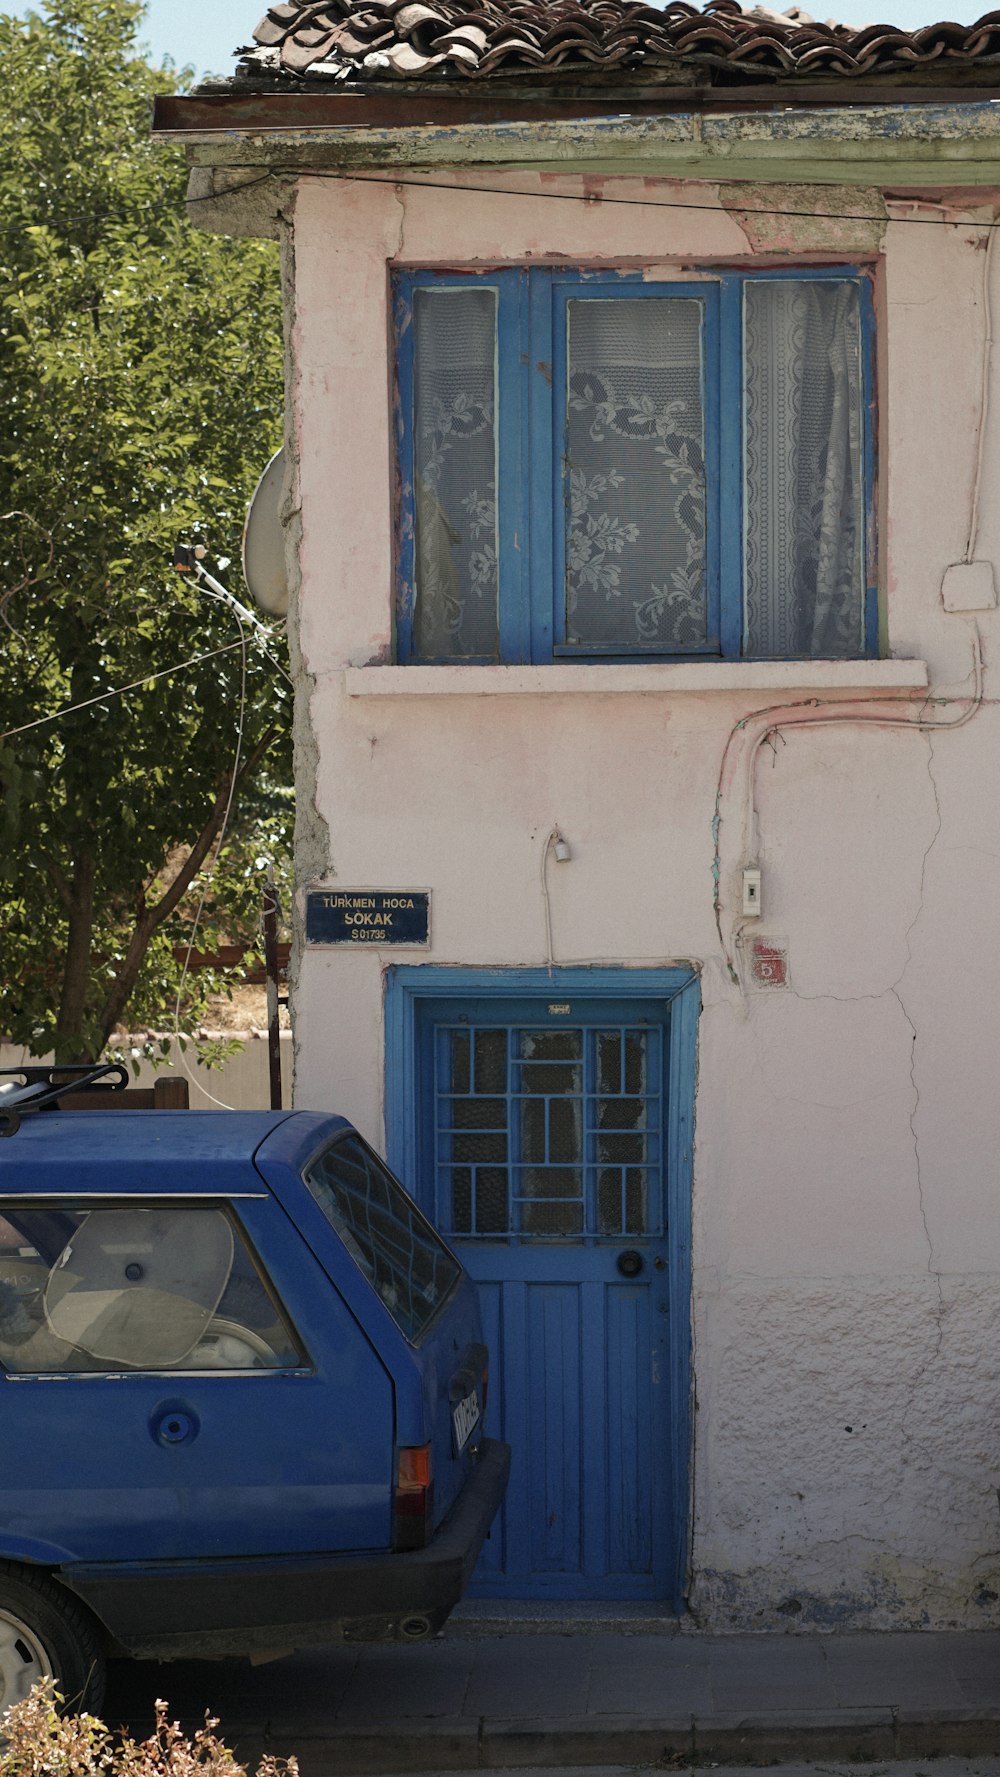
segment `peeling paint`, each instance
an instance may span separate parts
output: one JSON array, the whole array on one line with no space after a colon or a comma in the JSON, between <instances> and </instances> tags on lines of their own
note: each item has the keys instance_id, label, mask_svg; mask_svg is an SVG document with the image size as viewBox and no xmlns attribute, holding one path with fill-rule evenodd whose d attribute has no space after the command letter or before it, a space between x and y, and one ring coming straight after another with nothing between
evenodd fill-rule
<instances>
[{"instance_id":1,"label":"peeling paint","mask_svg":"<svg viewBox=\"0 0 1000 1777\"><path fill-rule=\"evenodd\" d=\"M296 795L294 850L295 881L299 885L333 875L330 832L318 806L317 789L319 750L311 714L316 685L302 650L300 616L302 522L300 485L300 380L295 321L296 297L294 206L291 202L282 222L281 268L285 329L285 450L286 478L282 507L289 589L288 639L295 690L293 721L294 768ZM300 1056L296 1012L304 949L303 911L296 894L293 910L293 940L288 976L293 1035L293 1092Z\"/></svg>"},{"instance_id":2,"label":"peeling paint","mask_svg":"<svg viewBox=\"0 0 1000 1777\"><path fill-rule=\"evenodd\" d=\"M541 171L620 175L806 181L814 184L886 186L987 185L1000 183L1000 107L990 102L800 109L793 106L756 113L665 112L652 116L621 115L565 121L550 119L431 127L329 126L321 131L274 128L257 142L241 130L171 129L165 138L188 143L195 159L216 166L265 164L285 169L329 166L361 168L518 167Z\"/></svg>"},{"instance_id":3,"label":"peeling paint","mask_svg":"<svg viewBox=\"0 0 1000 1777\"><path fill-rule=\"evenodd\" d=\"M848 259L875 254L882 246L887 211L880 191L824 186L820 191L804 194L801 187L770 183L722 183L718 189L720 203L742 228L750 253L799 256L829 253ZM828 214L843 211L843 217Z\"/></svg>"}]
</instances>

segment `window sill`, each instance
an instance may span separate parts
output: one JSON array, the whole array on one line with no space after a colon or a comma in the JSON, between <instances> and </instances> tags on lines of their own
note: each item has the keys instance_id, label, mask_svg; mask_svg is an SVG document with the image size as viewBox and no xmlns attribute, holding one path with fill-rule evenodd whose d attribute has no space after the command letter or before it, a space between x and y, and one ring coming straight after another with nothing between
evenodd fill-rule
<instances>
[{"instance_id":1,"label":"window sill","mask_svg":"<svg viewBox=\"0 0 1000 1777\"><path fill-rule=\"evenodd\" d=\"M870 695L924 690L928 684L927 665L921 660L891 659L887 660L722 662L718 661L651 663L567 663L519 666L478 665L347 667L344 674L345 689L349 697L413 697L436 696L722 693L732 694L854 692Z\"/></svg>"}]
</instances>

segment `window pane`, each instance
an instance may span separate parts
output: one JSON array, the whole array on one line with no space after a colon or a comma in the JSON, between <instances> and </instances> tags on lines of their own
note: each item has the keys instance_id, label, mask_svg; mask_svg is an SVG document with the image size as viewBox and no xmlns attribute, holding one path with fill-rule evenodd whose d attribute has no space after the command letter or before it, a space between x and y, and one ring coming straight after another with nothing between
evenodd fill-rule
<instances>
[{"instance_id":1,"label":"window pane","mask_svg":"<svg viewBox=\"0 0 1000 1777\"><path fill-rule=\"evenodd\" d=\"M309 1166L304 1176L309 1189L355 1261L406 1337L416 1340L448 1297L461 1272L456 1260L392 1174L356 1136L348 1136L335 1142ZM469 1142L491 1142L496 1137L470 1137Z\"/></svg>"},{"instance_id":2,"label":"window pane","mask_svg":"<svg viewBox=\"0 0 1000 1777\"><path fill-rule=\"evenodd\" d=\"M496 290L488 288L417 289L414 295L414 449L416 518L414 640L415 653L422 659L496 657L498 649L495 400L496 368Z\"/></svg>"},{"instance_id":3,"label":"window pane","mask_svg":"<svg viewBox=\"0 0 1000 1777\"><path fill-rule=\"evenodd\" d=\"M864 653L864 526L860 320L859 291L853 282L786 280L748 282L745 288L745 415L744 420L746 647L748 655L785 658L855 656Z\"/></svg>"},{"instance_id":4,"label":"window pane","mask_svg":"<svg viewBox=\"0 0 1000 1777\"><path fill-rule=\"evenodd\" d=\"M303 1360L288 1326L228 1214L221 1209L153 1207L37 1211L10 1206L0 1220L0 1366L12 1373L90 1373L124 1369L191 1371L264 1369L299 1365Z\"/></svg>"},{"instance_id":5,"label":"window pane","mask_svg":"<svg viewBox=\"0 0 1000 1777\"><path fill-rule=\"evenodd\" d=\"M566 642L593 647L641 647L657 653L695 647L706 642L705 525L706 521L700 301L686 298L575 300L568 303Z\"/></svg>"}]
</instances>

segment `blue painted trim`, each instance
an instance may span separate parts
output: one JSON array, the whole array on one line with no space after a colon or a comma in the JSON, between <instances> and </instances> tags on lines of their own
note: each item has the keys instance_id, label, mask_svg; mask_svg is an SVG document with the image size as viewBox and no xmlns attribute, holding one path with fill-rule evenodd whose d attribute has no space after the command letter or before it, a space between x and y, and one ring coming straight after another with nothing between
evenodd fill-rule
<instances>
[{"instance_id":1,"label":"blue painted trim","mask_svg":"<svg viewBox=\"0 0 1000 1777\"><path fill-rule=\"evenodd\" d=\"M567 447L568 370L569 354L569 302L583 293L582 286L560 280L553 292L550 411L551 421L553 481L553 570L552 579L553 635L560 652L575 651L567 641L566 603L567 587L566 531L570 497L570 465ZM605 286L595 278L587 281L586 294L591 299L600 295Z\"/></svg>"},{"instance_id":2,"label":"blue painted trim","mask_svg":"<svg viewBox=\"0 0 1000 1777\"><path fill-rule=\"evenodd\" d=\"M395 400L396 469L394 491L395 549L395 655L400 662L407 663L412 659L415 573L415 508L413 478L413 443L414 373L412 288L400 279L393 293L393 319L396 349L394 394Z\"/></svg>"},{"instance_id":3,"label":"blue painted trim","mask_svg":"<svg viewBox=\"0 0 1000 1777\"><path fill-rule=\"evenodd\" d=\"M672 1289L670 1318L670 1395L671 1399L669 1469L673 1520L678 1527L672 1552L671 1575L672 1596L675 1608L681 1611L688 1588L692 1517L693 1389L691 1322L692 1288L691 1250L698 1028L701 1008L700 983L692 977L671 1003L667 1147L667 1209Z\"/></svg>"},{"instance_id":4,"label":"blue painted trim","mask_svg":"<svg viewBox=\"0 0 1000 1777\"><path fill-rule=\"evenodd\" d=\"M703 301L701 371L701 388L703 423L703 446L706 477L705 500L705 570L707 605L706 640L696 648L683 652L717 654L721 649L722 613L721 549L722 509L725 484L722 478L721 391L721 368L722 346L720 286L710 284L705 287Z\"/></svg>"},{"instance_id":5,"label":"blue painted trim","mask_svg":"<svg viewBox=\"0 0 1000 1777\"><path fill-rule=\"evenodd\" d=\"M721 346L719 380L720 421L720 487L725 490L720 502L721 653L725 659L741 659L744 650L745 632L743 589L744 576L743 487L743 279L734 277L722 280L720 315Z\"/></svg>"},{"instance_id":6,"label":"blue painted trim","mask_svg":"<svg viewBox=\"0 0 1000 1777\"><path fill-rule=\"evenodd\" d=\"M530 660L543 663L551 660L560 600L558 571L556 564L556 539L561 529L562 497L562 466L554 434L555 359L559 341L553 338L553 278L528 274L529 308L526 417L530 432L530 483L531 511L529 577L531 593Z\"/></svg>"},{"instance_id":7,"label":"blue painted trim","mask_svg":"<svg viewBox=\"0 0 1000 1777\"><path fill-rule=\"evenodd\" d=\"M660 969L586 968L455 968L444 965L394 965L385 976L385 1124L387 1161L413 1192L418 1184L414 1159L421 1136L421 1094L418 1010L421 1000L499 998L509 999L591 998L664 1000L670 1007L667 1077L667 1237L672 1284L668 1322L671 1413L667 1457L674 1537L669 1560L669 1603L679 1611L684 1607L690 1547L692 1435L691 1234L698 1021L701 1007L700 985L694 970L681 966Z\"/></svg>"},{"instance_id":8,"label":"blue painted trim","mask_svg":"<svg viewBox=\"0 0 1000 1777\"><path fill-rule=\"evenodd\" d=\"M496 404L495 418L499 612L498 616L499 660L515 664L526 661L528 613L530 592L529 561L522 543L526 530L528 501L526 488L528 439L521 398L521 364L524 348L523 289L525 274L506 269L490 279L498 287Z\"/></svg>"},{"instance_id":9,"label":"blue painted trim","mask_svg":"<svg viewBox=\"0 0 1000 1777\"><path fill-rule=\"evenodd\" d=\"M864 652L868 657L877 657L879 652L879 610L877 572L877 426L876 335L873 279L869 274L859 278L861 333L861 362L863 393L862 412L864 475L864 559L866 587Z\"/></svg>"},{"instance_id":10,"label":"blue painted trim","mask_svg":"<svg viewBox=\"0 0 1000 1777\"><path fill-rule=\"evenodd\" d=\"M875 566L876 508L875 318L871 274L855 264L740 270L709 280L649 284L640 271L599 269L567 272L540 266L481 273L404 272L395 279L397 487L396 647L400 662L414 660L413 344L412 305L415 288L489 284L498 290L498 361L497 400L500 659L510 662L546 662L552 659L741 658L745 652L743 498L743 291L748 280L852 281L859 290L861 323L866 590L861 656L878 656L878 601ZM633 646L582 648L565 643L565 400L568 302L573 299L627 297L694 297L703 303L703 395L707 481L706 518L706 578L709 601L708 639L702 645L669 653Z\"/></svg>"}]
</instances>

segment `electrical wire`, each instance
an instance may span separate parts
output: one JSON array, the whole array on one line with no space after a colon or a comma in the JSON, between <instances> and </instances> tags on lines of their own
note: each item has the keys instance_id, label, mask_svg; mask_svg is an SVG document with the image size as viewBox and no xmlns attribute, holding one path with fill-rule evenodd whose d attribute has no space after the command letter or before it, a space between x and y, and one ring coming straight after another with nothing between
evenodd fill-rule
<instances>
[{"instance_id":1,"label":"electrical wire","mask_svg":"<svg viewBox=\"0 0 1000 1777\"><path fill-rule=\"evenodd\" d=\"M180 1009L196 938L208 893L213 881L230 820L242 755L247 694L247 630L235 611L234 617L239 627L239 641L231 646L241 647L241 691L236 734L236 744L227 800L218 837L203 884L190 933L175 1002L172 1038L180 1064L190 1083L220 1109L230 1111L237 1108L219 1099L195 1078L188 1065L180 1035Z\"/></svg>"},{"instance_id":2,"label":"electrical wire","mask_svg":"<svg viewBox=\"0 0 1000 1777\"><path fill-rule=\"evenodd\" d=\"M755 772L760 749L767 741L784 730L846 724L867 724L890 728L901 728L927 733L957 730L970 722L982 707L984 696L982 641L977 623L973 624L973 692L969 699L931 694L922 700L921 709L964 703L963 711L954 720L928 721L920 714L913 717L853 709L854 699L811 698L784 705L776 704L749 713L732 727L725 743L718 777L712 826L714 910L718 940L729 978L737 985L742 984L723 931L723 903L721 881L721 850L722 804L729 753L737 736L759 718L799 710L806 712L826 707L843 709L843 715L803 716L767 724L753 739L748 762L748 789L742 836L745 844L748 826L752 826L755 803Z\"/></svg>"},{"instance_id":3,"label":"electrical wire","mask_svg":"<svg viewBox=\"0 0 1000 1777\"><path fill-rule=\"evenodd\" d=\"M976 442L976 462L970 510L970 519L965 561L967 565L973 562L978 541L980 500L990 398L990 378L993 338L992 289L992 264L995 230L990 230L983 257L983 285L982 296L984 315L984 332L981 387Z\"/></svg>"},{"instance_id":4,"label":"electrical wire","mask_svg":"<svg viewBox=\"0 0 1000 1777\"><path fill-rule=\"evenodd\" d=\"M523 199L578 203L594 209L605 205L702 212L724 217L731 215L810 219L959 228L973 227L994 231L1000 228L1000 217L991 222L969 219L962 221L941 217L895 217L841 211L713 204L645 198L624 198L595 193L564 193L549 191L523 191L508 187L455 184L450 182L354 173L340 173L303 167L283 166L273 169L274 177L295 175L311 179L463 193L474 195L493 195ZM733 185L720 173L717 183ZM605 174L609 177L628 178L627 174ZM530 169L512 168L514 172L530 173ZM673 175L675 179L683 180L683 175Z\"/></svg>"},{"instance_id":5,"label":"electrical wire","mask_svg":"<svg viewBox=\"0 0 1000 1777\"><path fill-rule=\"evenodd\" d=\"M197 586L204 596L222 605L236 614L242 623L252 627L255 646L294 690L294 681L282 663L267 647L267 642L272 636L272 631L205 570L201 561L196 559L194 565Z\"/></svg>"},{"instance_id":6,"label":"electrical wire","mask_svg":"<svg viewBox=\"0 0 1000 1777\"><path fill-rule=\"evenodd\" d=\"M40 221L33 226L49 229L57 233L78 224L99 223L115 219L128 220L131 213L124 210L110 210L103 212L82 213L72 216ZM185 206L218 201L219 197L237 194L263 184L275 176L271 169L252 179L208 194L194 197L186 195L178 201ZM18 224L0 228L0 237L17 236L23 235L28 224L22 221ZM143 213L176 214L174 205L159 204L145 207Z\"/></svg>"},{"instance_id":7,"label":"electrical wire","mask_svg":"<svg viewBox=\"0 0 1000 1777\"><path fill-rule=\"evenodd\" d=\"M715 215L768 216L780 218L890 223L894 226L922 226L957 228L975 227L992 233L1000 229L1000 217L990 222L970 218L963 221L937 216L888 216L828 209L796 209L767 206L729 206L688 201L612 196L601 193L570 193L453 183L445 180L418 179L351 172L341 173L298 165L279 165L247 181L181 200L186 206L219 202L272 180L288 177L386 186L581 204L592 209L605 205L702 212ZM38 225L58 230L73 223L98 222L121 216L124 220L125 212L111 211L82 215ZM23 235L25 223L0 229L0 236ZM173 206L155 206L162 213L169 213ZM734 183L723 178L721 169L718 183ZM630 176L607 174L608 178ZM531 170L512 168L517 173Z\"/></svg>"},{"instance_id":8,"label":"electrical wire","mask_svg":"<svg viewBox=\"0 0 1000 1777\"><path fill-rule=\"evenodd\" d=\"M544 914L546 945L546 963L550 979L553 973L554 962L550 895L547 876L548 859L552 848L556 841L560 831L558 827L553 827L547 835L541 857L541 886Z\"/></svg>"},{"instance_id":9,"label":"electrical wire","mask_svg":"<svg viewBox=\"0 0 1000 1777\"><path fill-rule=\"evenodd\" d=\"M165 677L170 677L204 661L230 652L241 646L241 642L237 641L217 648L199 653L169 668L146 674L125 686L109 690L75 704L68 705L23 725L0 732L0 742L63 718L80 710L106 703L119 696L123 696Z\"/></svg>"}]
</instances>

